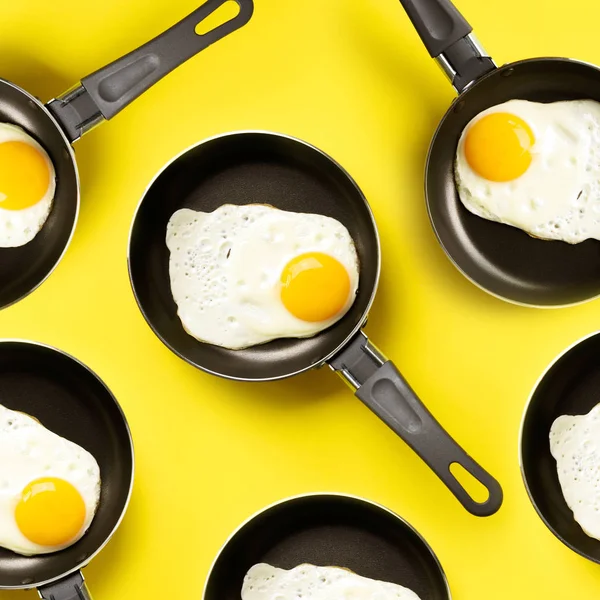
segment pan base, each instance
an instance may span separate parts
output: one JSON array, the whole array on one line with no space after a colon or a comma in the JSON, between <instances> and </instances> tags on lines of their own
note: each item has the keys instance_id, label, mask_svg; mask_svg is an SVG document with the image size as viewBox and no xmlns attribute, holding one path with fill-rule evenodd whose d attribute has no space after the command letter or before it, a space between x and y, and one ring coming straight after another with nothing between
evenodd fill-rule
<instances>
[{"instance_id":1,"label":"pan base","mask_svg":"<svg viewBox=\"0 0 600 600\"><path fill-rule=\"evenodd\" d=\"M429 214L437 237L449 257L464 275L477 285L492 294L511 302L542 307L554 307L582 302L600 295L600 241L590 240L574 245L558 241L545 241L533 238L519 229L483 219L469 212L461 203L454 183L454 158L460 135L470 120L485 109L515 98L538 102L583 99L600 100L600 70L592 65L564 59L545 58L527 60L507 65L484 77L456 99L439 126L432 143L427 164L426 187Z\"/></svg>"},{"instance_id":2,"label":"pan base","mask_svg":"<svg viewBox=\"0 0 600 600\"><path fill-rule=\"evenodd\" d=\"M573 513L566 504L558 478L556 461L550 453L549 432L554 420L562 415L585 415L600 402L600 334L595 334L578 344L561 357L549 370L534 392L524 418L521 442L521 456L523 476L531 499L540 516L557 537L572 549L589 559L600 564L600 542L586 535L573 517Z\"/></svg>"},{"instance_id":3,"label":"pan base","mask_svg":"<svg viewBox=\"0 0 600 600\"><path fill-rule=\"evenodd\" d=\"M397 517L375 505L351 497L330 495L317 495L296 498L277 505L263 512L242 528L226 546L216 562L207 585L205 600L239 600L244 576L250 567L257 563L264 562L280 568L289 569L303 563L347 568L362 576L398 584L411 589L423 600L449 600L449 593L443 572L431 550L413 529Z\"/></svg>"},{"instance_id":4,"label":"pan base","mask_svg":"<svg viewBox=\"0 0 600 600\"><path fill-rule=\"evenodd\" d=\"M161 340L174 352L189 363L210 373L244 381L260 381L284 378L320 365L347 342L363 323L375 292L379 273L379 244L374 221L365 198L347 173L329 157L310 145L286 136L264 132L242 132L228 134L203 142L187 151L166 167L149 188L138 209L131 232L129 261L130 277L138 304L147 321ZM253 203L268 204L287 211L322 214L336 219L347 228L355 244L360 264L360 280L358 294L348 313L333 326L309 339L281 339L242 350L231 350L199 342L184 331L171 293L169 273L169 253L165 242L167 222L175 211L184 207L210 213L223 204L247 205Z\"/></svg>"},{"instance_id":5,"label":"pan base","mask_svg":"<svg viewBox=\"0 0 600 600\"><path fill-rule=\"evenodd\" d=\"M71 149L55 122L51 119L47 110L39 101L11 83L0 80L0 122L7 122L20 126L36 139L48 153L55 168L57 185L52 209L48 218L41 230L32 241L20 247L10 248L0 248L0 308L4 308L27 295L43 282L53 270L63 254L69 242L75 226L79 204L78 174Z\"/></svg>"},{"instance_id":6,"label":"pan base","mask_svg":"<svg viewBox=\"0 0 600 600\"><path fill-rule=\"evenodd\" d=\"M9 409L24 412L39 420L44 427L88 450L100 465L102 489L97 513L88 531L77 543L57 553L30 557L20 556L0 547L0 587L33 587L62 576L83 564L100 549L116 527L128 502L133 476L133 450L126 422L113 396L97 377L80 363L68 356L48 347L27 342L7 341L0 343L0 402Z\"/></svg>"}]
</instances>

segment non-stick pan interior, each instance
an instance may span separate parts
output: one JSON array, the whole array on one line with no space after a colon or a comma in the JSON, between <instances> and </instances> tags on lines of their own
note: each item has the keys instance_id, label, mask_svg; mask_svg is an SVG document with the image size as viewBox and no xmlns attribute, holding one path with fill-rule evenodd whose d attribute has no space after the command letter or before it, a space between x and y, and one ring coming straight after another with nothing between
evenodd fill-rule
<instances>
[{"instance_id":1,"label":"non-stick pan interior","mask_svg":"<svg viewBox=\"0 0 600 600\"><path fill-rule=\"evenodd\" d=\"M241 528L228 542L217 559L207 581L204 600L239 600L244 576L252 565L264 562L280 568L290 569L305 562L319 566L335 566L347 568L362 576L403 585L417 593L422 600L448 600L450 595L443 571L431 549L415 530L398 517L379 506L356 498L338 495L310 495L285 501L257 515Z\"/></svg>"},{"instance_id":2,"label":"non-stick pan interior","mask_svg":"<svg viewBox=\"0 0 600 600\"><path fill-rule=\"evenodd\" d=\"M564 59L533 59L505 66L482 79L458 98L447 113L434 138L428 162L426 184L429 211L436 234L449 256L466 276L491 293L515 302L541 306L557 306L579 302L600 295L600 242L591 239L576 245L556 241L538 240L515 228L485 220L469 212L460 201L454 184L453 163L459 138L467 123L480 112L489 107L514 98L540 102L580 99L600 100L600 70L590 65Z\"/></svg>"},{"instance_id":3,"label":"non-stick pan interior","mask_svg":"<svg viewBox=\"0 0 600 600\"><path fill-rule=\"evenodd\" d=\"M521 443L521 456L523 477L531 499L541 517L558 538L574 550L600 564L600 542L586 535L574 518L564 499L558 479L556 463L550 452L549 434L553 421L561 415L581 415L587 413L600 402L600 334L595 334L569 350L549 369L533 394L524 418Z\"/></svg>"},{"instance_id":4,"label":"non-stick pan interior","mask_svg":"<svg viewBox=\"0 0 600 600\"><path fill-rule=\"evenodd\" d=\"M80 445L94 456L100 467L102 483L98 510L90 528L83 538L71 547L57 553L34 557L23 557L0 548L0 587L32 587L61 576L85 562L105 543L119 522L128 501L133 475L133 458L131 441L127 425L118 405L110 392L94 374L74 359L51 348L31 343L9 341L0 343L0 403L10 409L24 412L36 418L49 430Z\"/></svg>"},{"instance_id":5,"label":"non-stick pan interior","mask_svg":"<svg viewBox=\"0 0 600 600\"><path fill-rule=\"evenodd\" d=\"M15 248L0 248L0 308L16 302L38 286L51 272L61 257L70 239L76 220L78 208L78 180L76 168L70 148L58 127L40 102L21 89L0 79L0 121L20 126L45 148L54 164L57 180L56 193L52 210L44 226L32 241L23 246Z\"/></svg>"},{"instance_id":6,"label":"non-stick pan interior","mask_svg":"<svg viewBox=\"0 0 600 600\"><path fill-rule=\"evenodd\" d=\"M319 364L339 347L361 324L375 292L379 266L378 236L370 210L361 192L345 171L330 158L311 146L289 137L268 133L251 132L225 135L205 142L189 150L168 166L151 185L139 207L132 229L129 252L130 275L137 301L146 319L163 342L184 359L204 370L235 379L260 380L285 377ZM171 293L168 268L169 256L165 241L167 221L180 207L209 212L226 203L241 205L252 203L269 204L288 211L316 213L336 218L347 227L355 243L360 261L360 283L356 301L346 316L331 328L312 338L303 340L281 339L245 350L232 351L199 342L187 334L181 325Z\"/></svg>"}]
</instances>

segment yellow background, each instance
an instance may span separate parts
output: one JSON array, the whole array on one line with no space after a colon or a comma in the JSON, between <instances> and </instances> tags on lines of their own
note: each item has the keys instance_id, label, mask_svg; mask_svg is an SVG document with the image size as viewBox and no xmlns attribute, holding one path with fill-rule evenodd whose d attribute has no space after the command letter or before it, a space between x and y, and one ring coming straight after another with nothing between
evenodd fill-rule
<instances>
[{"instance_id":1,"label":"yellow background","mask_svg":"<svg viewBox=\"0 0 600 600\"><path fill-rule=\"evenodd\" d=\"M453 97L452 89L425 52L397 0L258 0L251 24L188 62L122 113L75 144L82 181L82 208L77 231L66 257L51 278L33 295L0 313L0 337L23 337L58 346L93 367L117 395L130 421L137 452L136 480L130 509L116 536L85 572L92 594L99 600L169 597L199 598L212 559L229 533L251 513L280 498L303 492L329 490L356 493L383 503L410 521L429 540L446 570L454 597L459 600L597 599L600 592L600 568L570 552L545 528L527 499L518 468L518 432L523 406L537 377L551 359L567 345L600 326L600 302L559 310L537 310L513 306L482 293L454 269L436 242L427 217L422 190L424 160L430 136ZM128 233L133 212L148 181L165 162L188 145L221 131L260 127L299 136L331 154L354 175L372 205L382 235L383 277L367 330L374 342L398 365L434 413L459 441L503 483L506 499L501 512L488 520L471 517L413 453L364 407L327 368L273 384L239 384L204 375L174 356L152 333L136 307L128 281L126 259ZM196 7L199 0L5 1L0 4L0 74L47 101L96 69L162 31ZM487 48L499 63L540 55L564 55L600 63L598 1L459 0L459 4ZM0 592L0 600L36 597L34 592Z\"/></svg>"}]
</instances>

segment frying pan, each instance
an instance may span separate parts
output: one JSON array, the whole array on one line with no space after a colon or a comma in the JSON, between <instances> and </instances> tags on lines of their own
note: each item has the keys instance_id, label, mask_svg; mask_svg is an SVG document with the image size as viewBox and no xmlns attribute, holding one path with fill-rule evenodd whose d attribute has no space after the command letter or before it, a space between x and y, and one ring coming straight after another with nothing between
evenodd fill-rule
<instances>
[{"instance_id":1,"label":"frying pan","mask_svg":"<svg viewBox=\"0 0 600 600\"><path fill-rule=\"evenodd\" d=\"M600 542L586 535L574 519L573 514L566 503L559 483L556 462L550 452L549 434L553 421L561 415L581 415L587 413L600 402L600 332L596 332L573 344L554 360L536 384L525 409L520 436L520 458L522 475L530 500L543 521L559 540L582 556L600 564Z\"/></svg>"},{"instance_id":2,"label":"frying pan","mask_svg":"<svg viewBox=\"0 0 600 600\"><path fill-rule=\"evenodd\" d=\"M205 4L155 39L85 78L68 92L44 105L39 100L13 83L0 79L0 121L19 125L35 138L46 150L55 166L57 183L53 209L43 228L29 244L15 248L0 248L0 309L23 298L35 289L49 276L65 253L74 231L79 209L79 179L75 158L71 144L104 119L110 119L168 73L199 52L247 23L253 13L253 0L234 0L240 7L238 15L229 21L202 35L194 33L196 26L228 0L208 0Z\"/></svg>"},{"instance_id":3,"label":"frying pan","mask_svg":"<svg viewBox=\"0 0 600 600\"><path fill-rule=\"evenodd\" d=\"M41 597L47 600L91 600L79 569L88 563L106 544L121 522L128 504L133 482L134 458L132 441L128 425L119 404L104 383L90 369L74 358L54 348L33 342L14 340L0 341L0 398L3 405L10 409L24 412L36 418L48 429L88 450L98 462L101 473L101 494L97 513L89 529L81 539L69 548L56 553L31 557L24 557L0 548L0 589L38 588Z\"/></svg>"},{"instance_id":4,"label":"frying pan","mask_svg":"<svg viewBox=\"0 0 600 600\"><path fill-rule=\"evenodd\" d=\"M498 483L456 444L429 412L393 364L384 357L367 338L362 329L375 294L380 272L379 236L370 208L361 191L346 171L330 157L309 144L287 136L265 132L240 132L219 136L200 143L185 151L165 166L146 190L135 215L129 241L129 274L136 300L150 327L171 350L192 365L209 373L240 381L270 381L288 377L327 364L348 382L361 400L418 453L469 511L480 516L490 515L500 508L503 493ZM347 227L355 243L360 263L360 283L356 300L348 313L332 327L309 339L281 339L247 349L234 351L200 342L188 335L182 327L171 292L168 267L169 255L165 240L167 222L175 211L184 207L209 212L226 203L241 205L259 202L269 204L283 210L323 214L337 219ZM489 497L483 504L475 502L448 469L452 463L459 463L488 489Z\"/></svg>"},{"instance_id":5,"label":"frying pan","mask_svg":"<svg viewBox=\"0 0 600 600\"><path fill-rule=\"evenodd\" d=\"M453 163L460 135L470 120L483 110L515 98L540 102L580 99L600 100L600 71L595 65L564 58L538 58L519 61L498 68L473 35L471 27L449 0L400 0L431 56L438 62L459 94L440 123L431 143L426 165L425 188L428 211L436 236L449 258L464 275L479 287L497 297L518 304L542 307L556 307L578 303L600 296L600 248L597 241L590 240L574 245L558 241L544 241L530 237L524 232L513 227L485 220L470 213L460 202L454 183Z\"/></svg>"},{"instance_id":6,"label":"frying pan","mask_svg":"<svg viewBox=\"0 0 600 600\"><path fill-rule=\"evenodd\" d=\"M432 549L414 528L400 517L382 506L361 498L339 494L312 494L287 499L270 506L251 517L231 536L219 553L211 569L204 589L203 600L239 600L245 573L255 564L265 562L276 567L287 569L306 563L322 566L336 566L346 568L362 576L398 584L411 589L423 600L450 600L451 596L446 577L440 564Z\"/></svg>"}]
</instances>

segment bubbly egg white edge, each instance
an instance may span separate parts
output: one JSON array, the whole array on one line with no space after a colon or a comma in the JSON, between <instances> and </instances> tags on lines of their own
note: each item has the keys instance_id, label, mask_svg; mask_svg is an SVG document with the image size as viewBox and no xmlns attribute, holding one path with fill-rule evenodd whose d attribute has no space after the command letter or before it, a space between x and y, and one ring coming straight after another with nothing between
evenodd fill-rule
<instances>
[{"instance_id":1,"label":"bubbly egg white edge","mask_svg":"<svg viewBox=\"0 0 600 600\"><path fill-rule=\"evenodd\" d=\"M226 208L235 212L242 210L246 207L263 207L269 210L257 216L259 224L261 219L271 219L275 213L281 213L284 224L288 222L294 222L294 217L298 215L300 223L307 217L321 219L329 223L335 228L341 229L348 238L350 254L352 254L352 260L346 264L346 255L343 261L338 256L337 258L345 267L351 281L351 292L342 310L335 316L322 322L319 327L312 327L304 333L296 332L294 334L264 335L261 341L234 345L214 344L220 347L227 348L235 351L264 344L275 339L292 338L300 339L312 337L329 328L342 319L355 302L359 284L360 274L360 262L353 239L346 227L340 221L318 213L297 213L293 211L283 210L273 206L259 203L251 203L247 205L236 205L227 203L210 212L198 211L186 208L175 211L169 220L167 228L166 241L170 254L169 263L169 270L171 293L178 307L178 315L183 327L187 334L202 343L213 343L198 335L191 333L180 313L183 308L175 298L173 291L174 283L172 261L176 255L168 242L173 243L173 238L168 233L175 228L170 224L179 221L186 223L192 216L207 221L216 212ZM303 329L309 329L304 322L285 311L287 319ZM189 302L184 306L188 308ZM219 260L215 258L215 264ZM304 251L309 251L305 247Z\"/></svg>"},{"instance_id":2,"label":"bubbly egg white edge","mask_svg":"<svg viewBox=\"0 0 600 600\"><path fill-rule=\"evenodd\" d=\"M290 600L300 595L313 598L324 597L334 598L336 592L345 591L344 597L352 595L353 591L369 589L371 594L378 598L383 597L410 600L421 600L419 596L411 589L403 585L379 579L375 579L363 576L343 566L324 566L311 563L302 563L290 569L283 569L264 562L253 565L247 572L244 578L241 593L242 600L258 599L273 600L278 597ZM334 588L328 590L330 586Z\"/></svg>"},{"instance_id":3,"label":"bubbly egg white edge","mask_svg":"<svg viewBox=\"0 0 600 600\"><path fill-rule=\"evenodd\" d=\"M25 217L36 220L35 225L29 233L25 233L10 243L5 239L2 231L0 229L0 248L22 247L34 239L44 226L54 206L54 197L56 193L56 174L53 162L47 152L27 131L16 125L8 123L0 123L0 143L12 141L19 141L24 142L36 148L45 161L50 173L50 183L45 195L35 204L25 209L17 210L2 209L0 201L0 228L5 227L5 222L14 219L21 220ZM8 131L8 135L4 135Z\"/></svg>"},{"instance_id":4,"label":"bubbly egg white edge","mask_svg":"<svg viewBox=\"0 0 600 600\"><path fill-rule=\"evenodd\" d=\"M81 485L82 481L76 481L69 477L65 476L63 472L59 475L55 472L40 471L39 477L51 477L55 476L68 482L75 487L84 501L85 509L85 518L82 527L74 539L64 544L50 547L44 547L29 541L20 531L14 522L15 528L11 535L16 534L21 540L19 549L4 547L17 554L24 556L31 556L48 554L56 552L71 546L84 536L94 520L99 504L101 492L102 479L99 464L92 454L77 444L53 432L31 415L0 405L0 419L3 415L10 419L15 419L36 435L36 439L45 439L48 446L48 439L51 445L55 448L59 445L69 449L69 452L77 451L82 453L84 459L81 465L91 467L97 472L97 480L91 488L86 485L84 490ZM11 506L13 514L19 499L18 495L13 495L12 499L6 498L9 502L6 506ZM84 483L88 482L90 478L84 478ZM32 439L30 434L26 439ZM6 433L7 437L12 434Z\"/></svg>"},{"instance_id":5,"label":"bubbly egg white edge","mask_svg":"<svg viewBox=\"0 0 600 600\"><path fill-rule=\"evenodd\" d=\"M600 451L597 446L594 454L599 462L591 464L596 466L595 478L588 480L577 473L584 473L588 470L585 465L585 460L589 455L586 451L585 445L586 427L593 428L595 423L598 430L600 411L600 402L585 414L577 415L561 415L554 420L549 433L549 445L551 454L555 460L558 479L563 498L571 511L575 520L587 536L600 541L600 490L596 487L600 480L600 474L597 469L600 468ZM575 456L569 457L565 457L565 450L573 440L572 434L582 445L575 448ZM591 505L595 512L590 516L589 494L584 492L589 492L592 481L596 482L595 490L591 490L591 497L595 499L596 503ZM583 463L577 463L574 457L585 459ZM565 467L571 467L570 471L564 471ZM579 465L577 472L573 471Z\"/></svg>"},{"instance_id":6,"label":"bubbly egg white edge","mask_svg":"<svg viewBox=\"0 0 600 600\"><path fill-rule=\"evenodd\" d=\"M553 231L552 235L542 232L538 235L533 233L521 226L494 214L481 204L480 198L473 195L469 187L472 182L468 182L461 177L459 163L463 163L465 174L473 173L473 177L477 180L482 180L469 166L464 153L464 145L467 133L470 127L489 114L500 112L508 105L506 110L525 120L532 129L536 137L536 145L539 134L536 129L538 124L532 121L521 114L524 109L528 111L533 105L554 106L561 104L567 104L588 103L596 109L596 113L600 113L600 102L589 99L543 103L533 102L523 99L514 98L504 102L487 108L479 113L469 121L461 133L453 161L453 175L456 192L462 205L471 213L481 218L518 229L536 239L547 241L561 241L568 244L577 244L589 239L597 239L590 235L573 240L569 232L570 227L566 227L566 233L557 234ZM496 187L500 190L509 182L486 182L490 187ZM511 104L518 106L515 110L510 109ZM558 216L559 222L564 217Z\"/></svg>"}]
</instances>

